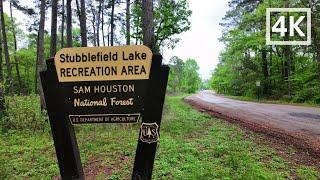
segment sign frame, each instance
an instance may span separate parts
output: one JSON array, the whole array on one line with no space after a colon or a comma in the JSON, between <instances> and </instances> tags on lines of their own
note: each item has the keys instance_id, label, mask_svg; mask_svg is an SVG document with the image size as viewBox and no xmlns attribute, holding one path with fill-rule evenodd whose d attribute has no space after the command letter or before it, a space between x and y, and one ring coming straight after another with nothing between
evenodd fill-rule
<instances>
[{"instance_id":1,"label":"sign frame","mask_svg":"<svg viewBox=\"0 0 320 180\"><path fill-rule=\"evenodd\" d=\"M60 99L64 97L59 90L62 86L58 79L54 58L51 58L46 61L47 67L47 71L40 72L40 76L48 113L52 135L60 171L61 179L84 179L84 174L81 162L79 150L73 125L65 115L63 107L63 101ZM151 141L146 141L141 138L142 132L140 128L133 170L132 175L132 179L151 179L153 167L157 146L159 139L159 133L167 84L170 67L166 65L162 65L162 55L152 55L152 59L149 78L146 91L146 98L144 102L144 110L141 115L142 120L142 124L154 124L156 128L156 137Z\"/></svg>"}]
</instances>

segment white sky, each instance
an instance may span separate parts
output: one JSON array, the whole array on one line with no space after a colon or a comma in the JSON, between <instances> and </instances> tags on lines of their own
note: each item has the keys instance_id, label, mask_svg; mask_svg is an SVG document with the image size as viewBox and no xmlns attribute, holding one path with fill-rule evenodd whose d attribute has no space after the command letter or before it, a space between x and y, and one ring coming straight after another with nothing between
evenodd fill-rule
<instances>
[{"instance_id":1,"label":"white sky","mask_svg":"<svg viewBox=\"0 0 320 180\"><path fill-rule=\"evenodd\" d=\"M209 79L211 76L211 72L216 66L218 62L218 57L220 52L224 47L223 43L218 41L222 34L222 28L219 24L222 20L225 14L228 9L228 0L206 0L205 2L202 0L189 0L190 9L193 11L190 19L191 23L191 29L187 32L180 35L181 40L176 46L175 50L164 50L164 57L167 62L171 57L175 55L184 60L191 58L195 59L200 67L200 71L199 72L203 80L204 79Z\"/></svg>"},{"instance_id":2,"label":"white sky","mask_svg":"<svg viewBox=\"0 0 320 180\"><path fill-rule=\"evenodd\" d=\"M211 75L211 71L217 66L219 53L223 50L224 46L221 42L218 41L222 34L222 28L219 24L228 9L228 0L208 0L204 1L202 0L188 0L192 14L190 18L191 23L191 27L189 31L181 34L177 37L181 38L180 42L176 46L174 50L168 49L163 50L164 61L167 63L172 56L177 56L184 60L191 58L195 59L200 67L200 71L199 72L203 80L204 79L209 79ZM14 15L20 23L24 24L26 17L20 12L14 9ZM9 7L8 2L4 2L4 11L9 14ZM25 4L31 1L29 0L21 0L21 4ZM47 18L46 24L50 23Z\"/></svg>"}]
</instances>

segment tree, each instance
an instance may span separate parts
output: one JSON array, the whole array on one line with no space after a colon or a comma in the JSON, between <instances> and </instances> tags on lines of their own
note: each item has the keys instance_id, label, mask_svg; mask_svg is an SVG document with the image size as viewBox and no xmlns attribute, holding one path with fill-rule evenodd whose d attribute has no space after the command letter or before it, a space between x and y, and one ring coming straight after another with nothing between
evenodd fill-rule
<instances>
[{"instance_id":1,"label":"tree","mask_svg":"<svg viewBox=\"0 0 320 180\"><path fill-rule=\"evenodd\" d=\"M100 46L100 32L101 16L102 8L103 4L103 0L99 0L98 10L97 17L97 22L96 27L97 25L96 34L97 46Z\"/></svg>"},{"instance_id":2,"label":"tree","mask_svg":"<svg viewBox=\"0 0 320 180\"><path fill-rule=\"evenodd\" d=\"M130 45L130 0L126 0L126 45Z\"/></svg>"},{"instance_id":3,"label":"tree","mask_svg":"<svg viewBox=\"0 0 320 180\"><path fill-rule=\"evenodd\" d=\"M181 92L182 88L183 72L184 64L183 60L176 56L174 56L170 58L169 62L170 70L169 74L168 85L169 89L171 89L174 93L179 92Z\"/></svg>"},{"instance_id":4,"label":"tree","mask_svg":"<svg viewBox=\"0 0 320 180\"><path fill-rule=\"evenodd\" d=\"M191 24L189 18L193 12L189 8L188 2L185 0L171 1L173 0L161 0L156 7L154 15L155 21L155 37L154 42L155 40L156 49L160 49L160 47L165 46L169 47L173 49L176 43L178 43L180 39L175 36L176 35L189 30Z\"/></svg>"},{"instance_id":5,"label":"tree","mask_svg":"<svg viewBox=\"0 0 320 180\"><path fill-rule=\"evenodd\" d=\"M161 47L165 46L170 48L174 48L176 43L178 43L180 39L176 35L186 31L190 29L190 23L189 18L192 12L189 8L188 2L185 0L162 0L154 4L154 8L153 13L154 18L153 22L152 22L155 30L150 30L149 35L153 31L154 33L153 37L149 40L153 39L154 49L157 51L159 51ZM143 10L142 5L137 0L132 9L133 29L135 29L131 36L136 39L136 44L143 39L143 32L142 28L145 26L141 22L141 18L143 20L143 14L147 14L145 10ZM146 15L147 20L151 16ZM148 2L151 3L151 1Z\"/></svg>"},{"instance_id":6,"label":"tree","mask_svg":"<svg viewBox=\"0 0 320 180\"><path fill-rule=\"evenodd\" d=\"M9 51L7 38L6 27L4 15L3 8L3 0L0 0L0 9L1 19L2 41L3 47L4 49L5 59L7 70L7 75L8 87L8 91L11 95L13 93L12 84L13 84L12 71L12 67L10 61Z\"/></svg>"},{"instance_id":7,"label":"tree","mask_svg":"<svg viewBox=\"0 0 320 180\"><path fill-rule=\"evenodd\" d=\"M147 46L154 52L155 52L154 35L154 31L153 6L153 1L147 0L142 0L142 28L143 40L143 44Z\"/></svg>"},{"instance_id":8,"label":"tree","mask_svg":"<svg viewBox=\"0 0 320 180\"><path fill-rule=\"evenodd\" d=\"M57 12L58 0L52 0L52 9L51 14L52 12L51 21L51 38L50 55L51 57L55 56L57 49Z\"/></svg>"},{"instance_id":9,"label":"tree","mask_svg":"<svg viewBox=\"0 0 320 180\"><path fill-rule=\"evenodd\" d=\"M65 2L66 1L62 0L62 5L61 20L61 34L60 32L61 36L61 48L65 47L64 46L64 34L65 20Z\"/></svg>"},{"instance_id":10,"label":"tree","mask_svg":"<svg viewBox=\"0 0 320 180\"><path fill-rule=\"evenodd\" d=\"M19 68L19 63L16 57L17 45L16 35L15 26L13 18L12 5L13 7L12 3L13 5L12 1L14 0L10 0L9 4L10 6L10 15L11 25L13 37L14 50L13 54L13 58L15 62L15 66L18 82L19 87L20 89L22 88L22 84L21 79Z\"/></svg>"},{"instance_id":11,"label":"tree","mask_svg":"<svg viewBox=\"0 0 320 180\"><path fill-rule=\"evenodd\" d=\"M96 34L96 14L95 7L92 1L90 2L92 3L89 3L91 15L90 21L91 21L93 32L91 37L92 37L93 46L96 46L97 45Z\"/></svg>"},{"instance_id":12,"label":"tree","mask_svg":"<svg viewBox=\"0 0 320 180\"><path fill-rule=\"evenodd\" d=\"M81 0L80 2L81 6L80 22L81 38L82 47L86 47L87 45L87 34L86 19L86 15L85 0Z\"/></svg>"},{"instance_id":13,"label":"tree","mask_svg":"<svg viewBox=\"0 0 320 180\"><path fill-rule=\"evenodd\" d=\"M4 114L5 110L5 96L4 89L5 89L4 85L3 66L2 67L3 61L2 63L3 59L2 57L3 57L2 53L3 51L1 43L0 46L0 116L1 118ZM0 19L0 31L2 28L2 23ZM0 42L2 42L2 36L0 32Z\"/></svg>"},{"instance_id":14,"label":"tree","mask_svg":"<svg viewBox=\"0 0 320 180\"><path fill-rule=\"evenodd\" d=\"M115 0L111 0L111 7L110 22L111 26L110 35L111 36L110 39L110 45L113 46L114 42L114 30L115 26L114 21L114 12L115 4Z\"/></svg>"},{"instance_id":15,"label":"tree","mask_svg":"<svg viewBox=\"0 0 320 180\"><path fill-rule=\"evenodd\" d=\"M39 27L38 38L37 43L38 41L37 48L37 52L36 71L36 92L38 92L40 97L40 101L41 109L44 109L46 106L44 97L44 93L41 85L40 74L40 72L45 70L46 69L44 53L44 36L45 18L45 0L41 0L40 11L40 20Z\"/></svg>"},{"instance_id":16,"label":"tree","mask_svg":"<svg viewBox=\"0 0 320 180\"><path fill-rule=\"evenodd\" d=\"M183 72L182 87L183 91L189 93L194 93L200 88L201 80L199 73L198 74L199 67L197 63L194 59L188 59L184 64L183 68Z\"/></svg>"},{"instance_id":17,"label":"tree","mask_svg":"<svg viewBox=\"0 0 320 180\"><path fill-rule=\"evenodd\" d=\"M312 45L315 52L315 57L317 64L317 68L319 81L320 83L320 39L319 41L320 34L320 30L319 26L320 22L320 17L319 13L320 9L320 5L318 0L311 0L305 3L309 3L309 8L311 8L312 16L312 26L311 24L312 31L311 29L312 35Z\"/></svg>"},{"instance_id":18,"label":"tree","mask_svg":"<svg viewBox=\"0 0 320 180\"><path fill-rule=\"evenodd\" d=\"M316 27L319 20L319 10L320 6L314 1L298 0L300 1L282 0L269 1L255 0L251 1L239 0L234 0L229 3L230 8L223 20L224 32L220 40L225 43L226 47L224 51L220 54L219 63L212 75L211 82L211 86L219 92L223 92L227 94L243 96L255 97L258 91L255 84L256 81L261 81L263 90L261 95L265 98L280 99L290 100L296 102L303 102L310 101L316 103L320 103L320 97L319 93L320 88L318 63L318 44L319 28ZM313 31L313 45L308 47L304 46L265 46L265 12L267 7L278 7L280 3L285 7L311 7L313 15L312 17ZM271 18L272 24L274 24L277 18ZM278 16L282 15L289 17L288 13L275 15ZM289 41L289 37L287 33L284 38ZM302 28L306 25L301 24Z\"/></svg>"},{"instance_id":19,"label":"tree","mask_svg":"<svg viewBox=\"0 0 320 180\"><path fill-rule=\"evenodd\" d=\"M292 97L292 90L291 75L292 71L291 73L292 68L291 70L292 59L293 61L292 56L291 47L288 45L287 45L283 47L283 62L284 80L286 81L287 85L287 92L288 96ZM289 8L289 1L287 0L284 1L284 6L285 8ZM289 41L289 34L287 33L285 33L285 38L284 36L285 41ZM288 20L289 18L289 13L286 13L286 19ZM289 21L287 21L286 23L286 27L289 23Z\"/></svg>"},{"instance_id":20,"label":"tree","mask_svg":"<svg viewBox=\"0 0 320 180\"><path fill-rule=\"evenodd\" d=\"M105 7L103 7L101 11L101 30L102 36L103 46L106 46L105 40L104 25L104 11Z\"/></svg>"},{"instance_id":21,"label":"tree","mask_svg":"<svg viewBox=\"0 0 320 180\"><path fill-rule=\"evenodd\" d=\"M71 47L73 46L72 33L72 14L71 1L73 0L67 0L66 6L67 10L67 30L66 28L67 32L67 47Z\"/></svg>"},{"instance_id":22,"label":"tree","mask_svg":"<svg viewBox=\"0 0 320 180\"><path fill-rule=\"evenodd\" d=\"M135 45L138 45L139 41L141 45L141 40L143 39L142 34L142 24L141 20L142 16L142 8L141 1L136 1L133 5L131 12L131 15L133 23L133 29L134 31L131 35L131 37L135 39Z\"/></svg>"},{"instance_id":23,"label":"tree","mask_svg":"<svg viewBox=\"0 0 320 180\"><path fill-rule=\"evenodd\" d=\"M201 79L199 73L198 74L199 67L197 63L194 59L187 59L185 63L183 60L176 56L174 56L170 58L169 64L170 68L170 72L168 82L168 90L174 93L180 92L193 93L197 91L200 87L201 83Z\"/></svg>"}]
</instances>

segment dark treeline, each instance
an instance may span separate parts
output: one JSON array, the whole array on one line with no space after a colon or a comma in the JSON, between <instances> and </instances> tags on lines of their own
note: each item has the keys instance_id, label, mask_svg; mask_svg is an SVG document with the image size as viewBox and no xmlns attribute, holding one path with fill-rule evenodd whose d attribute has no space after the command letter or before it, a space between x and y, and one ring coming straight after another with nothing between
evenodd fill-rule
<instances>
[{"instance_id":1,"label":"dark treeline","mask_svg":"<svg viewBox=\"0 0 320 180\"><path fill-rule=\"evenodd\" d=\"M318 0L294 0L253 0L249 1L241 0L233 0L229 2L230 9L224 18L224 23L221 25L226 28L220 41L225 43L226 47L225 51L221 53L219 65L212 74L211 86L217 91L231 95L254 97L259 93L265 98L272 99L279 99L296 102L320 103L320 3ZM265 26L266 10L269 7L288 7L311 8L312 12L312 45L308 46L267 46L265 41L266 25ZM262 86L258 89L255 84L260 81ZM276 19L272 19L274 24ZM306 25L301 24L302 28Z\"/></svg>"},{"instance_id":2,"label":"dark treeline","mask_svg":"<svg viewBox=\"0 0 320 180\"><path fill-rule=\"evenodd\" d=\"M191 15L191 11L186 0L163 0L159 1L139 0L35 0L26 5L18 0L0 0L0 40L1 44L0 57L0 114L7 116L6 110L10 104L6 99L14 101L16 95L23 95L38 94L43 98L39 77L39 72L45 70L45 60L50 57L53 57L58 50L65 47L107 46L124 45L139 45L144 44L150 47L154 53L158 53L162 48L166 47L173 48L179 40L176 35L186 31L190 28L190 23L188 19ZM26 27L18 23L16 13L20 11L27 17ZM3 4L10 5L10 9L3 9ZM44 108L44 101L41 97L41 107Z\"/></svg>"}]
</instances>

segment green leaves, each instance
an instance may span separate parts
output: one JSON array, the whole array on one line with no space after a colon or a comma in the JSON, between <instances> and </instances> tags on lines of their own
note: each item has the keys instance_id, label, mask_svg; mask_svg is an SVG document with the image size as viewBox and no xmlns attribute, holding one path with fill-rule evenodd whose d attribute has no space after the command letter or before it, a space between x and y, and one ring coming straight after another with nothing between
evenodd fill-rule
<instances>
[{"instance_id":1,"label":"green leaves","mask_svg":"<svg viewBox=\"0 0 320 180\"><path fill-rule=\"evenodd\" d=\"M6 116L1 119L0 121L0 125L2 129L6 131L11 130L32 131L32 132L37 131L43 131L48 130L49 125L46 120L46 116L44 116L44 112L42 113L40 109L40 106L38 101L39 97L36 95L32 95L28 96L17 96L7 97L6 100L6 104L7 108L6 112Z\"/></svg>"},{"instance_id":2,"label":"green leaves","mask_svg":"<svg viewBox=\"0 0 320 180\"><path fill-rule=\"evenodd\" d=\"M175 93L178 92L194 93L195 92L200 88L201 83L201 79L199 73L198 74L199 67L197 63L194 59L189 59L185 62L181 59L175 56L170 59L169 64L170 68L170 73L168 83L168 91Z\"/></svg>"},{"instance_id":3,"label":"green leaves","mask_svg":"<svg viewBox=\"0 0 320 180\"><path fill-rule=\"evenodd\" d=\"M164 46L171 48L174 48L176 43L178 43L180 39L175 36L189 30L191 24L189 18L193 12L189 8L188 2L185 0L162 0L154 4L154 24L155 38L156 48L159 49ZM137 39L142 40L142 30L141 17L142 13L141 8L141 4L135 3L132 11L133 21L133 25L135 30L132 35L132 37Z\"/></svg>"},{"instance_id":4,"label":"green leaves","mask_svg":"<svg viewBox=\"0 0 320 180\"><path fill-rule=\"evenodd\" d=\"M225 28L223 35L219 40L225 43L226 47L225 51L220 54L220 63L214 71L211 80L211 87L219 92L233 95L255 97L257 92L255 85L255 81L262 81L263 95L266 98L279 99L289 97L291 101L298 102L319 103L319 91L317 87L320 87L320 68L318 68L320 63L319 41L319 37L320 28L316 27L312 30L314 32L313 39L314 45L309 47L305 46L266 46L265 36L266 30L266 8L271 7L281 7L284 5L282 0L268 1L260 1L262 0L250 1L234 0L229 3L230 9L227 13L222 24ZM310 2L300 0L298 1L288 1L291 7L297 7L301 8L308 7ZM320 20L318 16L313 16L312 22L316 24ZM320 6L314 6L313 15L320 11ZM272 23L276 23L276 18L271 18Z\"/></svg>"}]
</instances>

